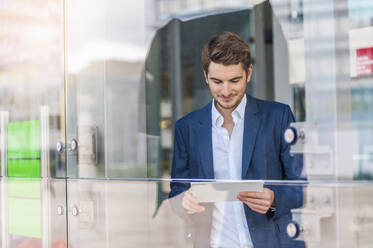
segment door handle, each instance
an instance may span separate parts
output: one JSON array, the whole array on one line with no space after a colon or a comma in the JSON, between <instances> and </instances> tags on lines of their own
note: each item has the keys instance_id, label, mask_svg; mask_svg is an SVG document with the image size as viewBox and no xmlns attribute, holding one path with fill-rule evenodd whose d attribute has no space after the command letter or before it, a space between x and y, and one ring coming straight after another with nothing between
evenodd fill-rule
<instances>
[{"instance_id":1,"label":"door handle","mask_svg":"<svg viewBox=\"0 0 373 248\"><path fill-rule=\"evenodd\" d=\"M67 147L66 147L65 143L61 141L57 142L56 147L57 151L60 153L61 153L67 148L67 150L70 151L74 152L78 150L78 144L77 140L73 138L70 142L70 143L67 144Z\"/></svg>"}]
</instances>

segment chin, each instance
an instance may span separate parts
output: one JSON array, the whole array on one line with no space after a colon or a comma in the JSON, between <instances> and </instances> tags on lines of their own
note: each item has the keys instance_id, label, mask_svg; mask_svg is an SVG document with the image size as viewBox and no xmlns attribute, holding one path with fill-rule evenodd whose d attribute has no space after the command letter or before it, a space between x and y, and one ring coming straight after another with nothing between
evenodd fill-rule
<instances>
[{"instance_id":1,"label":"chin","mask_svg":"<svg viewBox=\"0 0 373 248\"><path fill-rule=\"evenodd\" d=\"M219 102L219 104L222 108L226 109L230 109L234 107L236 105L233 103L223 103Z\"/></svg>"}]
</instances>

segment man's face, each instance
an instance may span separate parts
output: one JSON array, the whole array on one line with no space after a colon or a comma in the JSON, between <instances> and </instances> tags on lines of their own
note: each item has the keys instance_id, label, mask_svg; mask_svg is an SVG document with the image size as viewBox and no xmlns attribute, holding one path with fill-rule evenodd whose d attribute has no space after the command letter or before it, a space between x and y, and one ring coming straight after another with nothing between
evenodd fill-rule
<instances>
[{"instance_id":1,"label":"man's face","mask_svg":"<svg viewBox=\"0 0 373 248\"><path fill-rule=\"evenodd\" d=\"M247 84L250 80L252 72L252 65L249 69L247 75L241 63L234 65L224 65L211 62L208 68L208 76L205 72L205 78L208 85L211 93L214 98L217 105L216 107L219 108L232 111L238 106L246 91Z\"/></svg>"}]
</instances>

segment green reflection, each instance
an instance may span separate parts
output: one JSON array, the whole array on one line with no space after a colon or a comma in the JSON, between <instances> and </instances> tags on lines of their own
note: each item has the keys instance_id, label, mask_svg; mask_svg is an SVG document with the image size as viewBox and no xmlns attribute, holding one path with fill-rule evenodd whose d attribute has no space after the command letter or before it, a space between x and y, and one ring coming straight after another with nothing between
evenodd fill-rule
<instances>
[{"instance_id":1,"label":"green reflection","mask_svg":"<svg viewBox=\"0 0 373 248\"><path fill-rule=\"evenodd\" d=\"M37 238L41 238L41 210L40 187L40 180L32 181L22 181L14 180L16 181L8 180L8 212L9 234Z\"/></svg>"},{"instance_id":2,"label":"green reflection","mask_svg":"<svg viewBox=\"0 0 373 248\"><path fill-rule=\"evenodd\" d=\"M13 122L8 124L7 134L8 136L8 177L40 177L40 120L34 120L32 121Z\"/></svg>"}]
</instances>

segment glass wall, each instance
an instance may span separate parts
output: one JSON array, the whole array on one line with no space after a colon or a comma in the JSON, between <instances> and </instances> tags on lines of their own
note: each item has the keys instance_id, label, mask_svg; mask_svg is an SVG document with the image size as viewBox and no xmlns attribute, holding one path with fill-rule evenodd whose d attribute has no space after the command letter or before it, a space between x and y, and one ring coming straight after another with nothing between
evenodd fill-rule
<instances>
[{"instance_id":1,"label":"glass wall","mask_svg":"<svg viewBox=\"0 0 373 248\"><path fill-rule=\"evenodd\" d=\"M372 142L373 4L365 0L236 0L232 1L188 0L146 0L136 1L102 0L4 1L0 2L0 110L1 195L0 214L1 247L13 248L52 247L367 247L372 243L372 199L373 146ZM235 178L228 166L220 176L216 171L219 161L213 156L211 110L212 97L202 71L201 50L211 37L224 31L231 31L243 38L250 48L254 72L247 88L247 106L245 111L241 163L232 163L242 172ZM264 210L243 200L247 195L239 192L249 192L258 204L259 195L269 194L274 203ZM193 119L201 108L208 110L189 123L176 121L186 115ZM177 171L176 164L182 164L184 170ZM291 119L290 108L295 115L295 123ZM191 206L194 199L201 204ZM288 105L276 104L271 101L278 101Z\"/></svg>"},{"instance_id":2,"label":"glass wall","mask_svg":"<svg viewBox=\"0 0 373 248\"><path fill-rule=\"evenodd\" d=\"M17 1L0 1L0 136L1 170L0 192L1 196L1 247L66 247L67 242L66 205L66 161L62 145L65 139L65 108L64 85L64 2L59 0L49 1Z\"/></svg>"}]
</instances>

